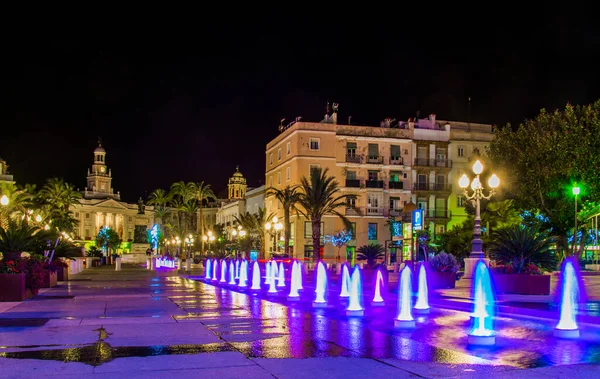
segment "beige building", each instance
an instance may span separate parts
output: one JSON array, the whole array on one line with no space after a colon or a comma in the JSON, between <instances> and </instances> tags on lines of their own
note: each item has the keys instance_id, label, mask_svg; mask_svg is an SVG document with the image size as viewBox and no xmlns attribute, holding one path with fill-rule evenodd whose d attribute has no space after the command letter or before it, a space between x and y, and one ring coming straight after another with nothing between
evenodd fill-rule
<instances>
[{"instance_id":1,"label":"beige building","mask_svg":"<svg viewBox=\"0 0 600 379\"><path fill-rule=\"evenodd\" d=\"M395 245L398 249L387 249L392 253L400 252L399 245L392 242L388 221L390 217L400 217L405 205L411 202L424 211L425 227L435 233L444 232L451 217L448 207L452 186L451 178L452 162L449 149L452 124L444 121L438 121L435 116L403 122L387 119L378 127L337 124L336 107L321 123L294 122L285 127L280 127L282 133L266 145L266 187L282 188L299 184L303 176L308 177L312 168L329 169L329 174L335 177L343 194L349 195L347 202L358 210L349 207L341 210L353 224L355 238L348 245L347 251L348 257L356 247L371 243L378 243L389 248ZM299 215L294 214L291 219L291 232L294 258L314 259L310 221ZM330 235L345 228L337 216L327 216L323 219L322 235ZM282 220L283 210L273 196L265 198L265 205L268 212L273 212ZM322 247L321 256L327 260L336 260L337 249L328 244ZM395 261L395 254L391 254L391 261Z\"/></svg>"},{"instance_id":2,"label":"beige building","mask_svg":"<svg viewBox=\"0 0 600 379\"><path fill-rule=\"evenodd\" d=\"M15 183L13 177L13 175L8 174L8 167L7 162L0 158L0 183L8 183L13 184Z\"/></svg>"}]
</instances>

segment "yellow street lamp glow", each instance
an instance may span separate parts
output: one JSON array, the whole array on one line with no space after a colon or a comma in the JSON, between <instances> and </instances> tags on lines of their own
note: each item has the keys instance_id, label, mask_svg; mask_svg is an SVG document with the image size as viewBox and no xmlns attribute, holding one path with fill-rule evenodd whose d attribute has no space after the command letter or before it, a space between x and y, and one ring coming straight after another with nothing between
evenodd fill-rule
<instances>
[{"instance_id":1,"label":"yellow street lamp glow","mask_svg":"<svg viewBox=\"0 0 600 379\"><path fill-rule=\"evenodd\" d=\"M471 183L471 189L474 191L480 189L481 189L481 183L478 177L475 177Z\"/></svg>"},{"instance_id":2,"label":"yellow street lamp glow","mask_svg":"<svg viewBox=\"0 0 600 379\"><path fill-rule=\"evenodd\" d=\"M577 196L578 195L580 194L580 187L576 186L575 185L572 189L572 193Z\"/></svg>"},{"instance_id":3,"label":"yellow street lamp glow","mask_svg":"<svg viewBox=\"0 0 600 379\"><path fill-rule=\"evenodd\" d=\"M241 231L242 230L242 226L240 225L238 225L237 229Z\"/></svg>"},{"instance_id":4,"label":"yellow street lamp glow","mask_svg":"<svg viewBox=\"0 0 600 379\"><path fill-rule=\"evenodd\" d=\"M272 220L274 222L272 223L277 223L278 221L278 219L275 215Z\"/></svg>"},{"instance_id":5,"label":"yellow street lamp glow","mask_svg":"<svg viewBox=\"0 0 600 379\"><path fill-rule=\"evenodd\" d=\"M272 229L271 228L271 224L272 223L268 222L265 224L265 229L268 230Z\"/></svg>"},{"instance_id":6,"label":"yellow street lamp glow","mask_svg":"<svg viewBox=\"0 0 600 379\"><path fill-rule=\"evenodd\" d=\"M193 239L193 235L191 234L189 234L188 237L191 241Z\"/></svg>"},{"instance_id":7,"label":"yellow street lamp glow","mask_svg":"<svg viewBox=\"0 0 600 379\"><path fill-rule=\"evenodd\" d=\"M9 198L5 195L3 195L0 199L0 204L3 206L7 206L9 203Z\"/></svg>"},{"instance_id":8,"label":"yellow street lamp glow","mask_svg":"<svg viewBox=\"0 0 600 379\"><path fill-rule=\"evenodd\" d=\"M474 163L473 168L473 172L477 175L481 174L483 170L483 166L481 162L478 160Z\"/></svg>"},{"instance_id":9,"label":"yellow street lamp glow","mask_svg":"<svg viewBox=\"0 0 600 379\"><path fill-rule=\"evenodd\" d=\"M274 226L274 227L276 231L281 231L279 230L283 229L283 225L280 223L276 223Z\"/></svg>"},{"instance_id":10,"label":"yellow street lamp glow","mask_svg":"<svg viewBox=\"0 0 600 379\"><path fill-rule=\"evenodd\" d=\"M212 236L213 235L212 231L208 231L208 236Z\"/></svg>"},{"instance_id":11,"label":"yellow street lamp glow","mask_svg":"<svg viewBox=\"0 0 600 379\"><path fill-rule=\"evenodd\" d=\"M37 221L38 223L42 221L42 217L39 215L37 215L35 219L36 219L36 223Z\"/></svg>"},{"instance_id":12,"label":"yellow street lamp glow","mask_svg":"<svg viewBox=\"0 0 600 379\"><path fill-rule=\"evenodd\" d=\"M212 234L211 236L210 234L209 239L211 241L215 240L215 238Z\"/></svg>"},{"instance_id":13,"label":"yellow street lamp glow","mask_svg":"<svg viewBox=\"0 0 600 379\"><path fill-rule=\"evenodd\" d=\"M232 233L233 236L236 236L237 234L237 230L233 229L231 233Z\"/></svg>"},{"instance_id":14,"label":"yellow street lamp glow","mask_svg":"<svg viewBox=\"0 0 600 379\"><path fill-rule=\"evenodd\" d=\"M492 174L488 181L488 185L493 189L498 188L500 184L500 180L497 176L496 174Z\"/></svg>"},{"instance_id":15,"label":"yellow street lamp glow","mask_svg":"<svg viewBox=\"0 0 600 379\"><path fill-rule=\"evenodd\" d=\"M202 237L203 241L207 241L208 239L209 238L205 235Z\"/></svg>"},{"instance_id":16,"label":"yellow street lamp glow","mask_svg":"<svg viewBox=\"0 0 600 379\"><path fill-rule=\"evenodd\" d=\"M246 231L242 230L240 232L239 231L240 237L244 237L246 235Z\"/></svg>"},{"instance_id":17,"label":"yellow street lamp glow","mask_svg":"<svg viewBox=\"0 0 600 379\"><path fill-rule=\"evenodd\" d=\"M459 180L459 184L460 188L464 188L463 189L467 188L470 182L470 181L466 174L463 174Z\"/></svg>"}]
</instances>

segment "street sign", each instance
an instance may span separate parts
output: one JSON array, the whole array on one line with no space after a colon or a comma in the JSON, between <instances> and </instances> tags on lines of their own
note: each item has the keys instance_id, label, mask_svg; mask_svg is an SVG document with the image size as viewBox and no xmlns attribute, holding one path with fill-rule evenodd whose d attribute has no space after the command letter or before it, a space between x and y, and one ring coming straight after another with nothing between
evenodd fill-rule
<instances>
[{"instance_id":1,"label":"street sign","mask_svg":"<svg viewBox=\"0 0 600 379\"><path fill-rule=\"evenodd\" d=\"M413 230L422 230L423 226L423 210L421 209L415 209L417 210L413 210L412 217L412 222Z\"/></svg>"}]
</instances>

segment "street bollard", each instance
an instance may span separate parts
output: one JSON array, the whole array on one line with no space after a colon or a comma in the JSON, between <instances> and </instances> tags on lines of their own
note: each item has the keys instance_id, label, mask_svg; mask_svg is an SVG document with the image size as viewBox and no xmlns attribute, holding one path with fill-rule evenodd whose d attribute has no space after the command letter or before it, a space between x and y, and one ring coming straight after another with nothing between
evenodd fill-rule
<instances>
[{"instance_id":1,"label":"street bollard","mask_svg":"<svg viewBox=\"0 0 600 379\"><path fill-rule=\"evenodd\" d=\"M115 271L121 271L121 258L116 258L115 261Z\"/></svg>"}]
</instances>

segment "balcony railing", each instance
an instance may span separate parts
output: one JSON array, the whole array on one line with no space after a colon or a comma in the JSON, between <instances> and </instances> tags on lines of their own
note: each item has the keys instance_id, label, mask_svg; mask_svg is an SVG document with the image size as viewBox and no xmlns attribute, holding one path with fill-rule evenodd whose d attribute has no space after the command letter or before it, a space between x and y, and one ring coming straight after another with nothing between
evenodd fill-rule
<instances>
[{"instance_id":1,"label":"balcony railing","mask_svg":"<svg viewBox=\"0 0 600 379\"><path fill-rule=\"evenodd\" d=\"M389 216L397 217L402 215L402 210L398 209L389 209Z\"/></svg>"},{"instance_id":2,"label":"balcony railing","mask_svg":"<svg viewBox=\"0 0 600 379\"><path fill-rule=\"evenodd\" d=\"M357 188L361 187L360 186L360 180L358 179L346 179L346 187Z\"/></svg>"},{"instance_id":3,"label":"balcony railing","mask_svg":"<svg viewBox=\"0 0 600 379\"><path fill-rule=\"evenodd\" d=\"M366 161L366 163L373 164L383 164L384 158L383 160L383 156L367 156Z\"/></svg>"},{"instance_id":4,"label":"balcony railing","mask_svg":"<svg viewBox=\"0 0 600 379\"><path fill-rule=\"evenodd\" d=\"M368 180L364 183L366 183L366 188L384 188L384 182L380 180Z\"/></svg>"},{"instance_id":5,"label":"balcony railing","mask_svg":"<svg viewBox=\"0 0 600 379\"><path fill-rule=\"evenodd\" d=\"M359 209L350 208L346 208L345 215L348 216L361 216L362 214L361 210Z\"/></svg>"},{"instance_id":6,"label":"balcony railing","mask_svg":"<svg viewBox=\"0 0 600 379\"><path fill-rule=\"evenodd\" d=\"M413 190L420 191L443 192L451 192L452 190L452 186L451 184L443 183L437 183L417 182L419 183L414 183L413 188Z\"/></svg>"},{"instance_id":7,"label":"balcony railing","mask_svg":"<svg viewBox=\"0 0 600 379\"><path fill-rule=\"evenodd\" d=\"M431 218L436 219L436 218L449 219L451 216L451 212L447 210L430 209L426 211L427 218Z\"/></svg>"},{"instance_id":8,"label":"balcony railing","mask_svg":"<svg viewBox=\"0 0 600 379\"><path fill-rule=\"evenodd\" d=\"M362 157L358 155L352 154L347 154L346 157L346 162L351 163L355 163L359 164L362 163Z\"/></svg>"},{"instance_id":9,"label":"balcony railing","mask_svg":"<svg viewBox=\"0 0 600 379\"><path fill-rule=\"evenodd\" d=\"M414 161L414 166L419 167L430 167L451 168L452 166L452 161L447 159L437 159L419 158L415 158Z\"/></svg>"},{"instance_id":10,"label":"balcony railing","mask_svg":"<svg viewBox=\"0 0 600 379\"><path fill-rule=\"evenodd\" d=\"M368 216L383 216L384 214L384 208L368 207L366 207L366 212L364 213Z\"/></svg>"},{"instance_id":11,"label":"balcony railing","mask_svg":"<svg viewBox=\"0 0 600 379\"><path fill-rule=\"evenodd\" d=\"M404 189L404 182L402 181L391 181L387 184L389 185L389 189Z\"/></svg>"},{"instance_id":12,"label":"balcony railing","mask_svg":"<svg viewBox=\"0 0 600 379\"><path fill-rule=\"evenodd\" d=\"M390 165L403 165L404 163L403 158L401 157L394 156L390 156L390 161L389 159Z\"/></svg>"}]
</instances>

